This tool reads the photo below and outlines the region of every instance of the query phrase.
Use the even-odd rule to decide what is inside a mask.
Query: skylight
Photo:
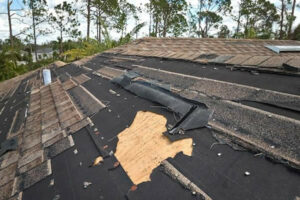
[[[279,54],[281,52],[300,52],[300,46],[279,46],[269,45],[265,45],[265,47]]]

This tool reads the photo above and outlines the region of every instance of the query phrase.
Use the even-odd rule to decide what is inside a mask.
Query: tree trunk
[[[101,16],[101,12],[99,9],[98,14],[98,35],[99,33],[98,38],[98,39],[101,44],[102,38],[102,31]]]
[[[244,30],[244,38],[248,38],[249,30],[248,31],[249,23],[249,15],[247,15],[246,20],[246,22]]]
[[[101,44],[102,40],[102,25],[100,20],[99,25],[99,41]]]
[[[239,13],[237,21],[236,35],[236,39],[237,38],[237,34],[238,34],[240,30],[240,26],[241,14],[241,6],[239,9]]]
[[[157,37],[158,29],[158,22],[159,24],[157,17],[155,17],[155,37]]]
[[[89,41],[90,35],[90,11],[91,7],[90,9],[91,5],[90,7],[91,1],[92,0],[87,0],[87,38]]]
[[[168,14],[167,12],[163,18],[163,24],[164,22],[163,27],[163,37],[166,37],[167,32],[169,23],[168,22],[168,17],[169,19]]]
[[[201,15],[203,4],[203,0],[199,0],[199,7],[198,22],[198,29],[199,27],[198,34],[199,39],[202,34],[202,38],[203,36],[203,31],[200,29],[202,29],[201,26]]]
[[[288,31],[288,38],[291,39],[292,26],[294,21],[294,13],[296,5],[296,0],[293,0],[292,8],[291,17],[292,18],[289,24]]]
[[[63,52],[63,32],[61,28],[60,33],[60,54],[64,53]]]
[[[150,9],[149,14],[150,18],[149,27],[149,38],[151,35],[152,21],[152,12],[151,1],[150,3]]]
[[[97,36],[96,34],[96,38],[99,42],[99,20],[97,16],[96,25],[96,30]]]
[[[35,12],[33,8],[32,10],[32,16],[33,30],[34,44],[34,50],[35,54],[36,62],[38,61],[37,50],[37,44],[36,31],[35,16]]]
[[[164,22],[163,31],[163,37],[166,37],[167,27],[167,26]]]
[[[208,36],[208,19],[206,17],[205,24],[205,38],[209,37]]]
[[[283,39],[283,28],[284,14],[285,5],[284,4],[284,0],[281,0],[281,13],[280,28],[280,34],[279,39]]]
[[[12,27],[11,16],[10,11],[10,7],[12,3],[12,1],[8,0],[7,3],[7,8],[8,14],[7,12],[8,16],[9,28],[10,42],[12,48],[13,46],[13,42],[14,44],[13,38]]]

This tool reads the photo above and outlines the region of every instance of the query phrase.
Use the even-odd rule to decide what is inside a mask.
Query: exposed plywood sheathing
[[[185,155],[191,156],[193,148],[192,145],[192,139],[190,138],[185,139],[174,142],[170,142],[162,133],[166,131],[166,127],[167,119],[160,115],[150,112],[139,111],[136,116],[131,126],[120,133],[118,136],[119,141],[117,145],[117,149],[115,155],[134,184],[138,184],[146,181],[150,181],[150,175],[155,168],[164,160],[170,157],[174,157],[178,153],[182,151]]]

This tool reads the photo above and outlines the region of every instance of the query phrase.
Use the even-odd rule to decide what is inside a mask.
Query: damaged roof
[[[35,71],[0,84],[0,199],[56,199],[127,199],[131,200],[148,199],[198,199],[215,200],[266,199],[298,200],[300,196],[300,105],[299,52],[276,53],[265,46],[293,46],[300,45],[293,41],[242,40],[220,39],[142,38],[126,45],[68,64],[57,62],[45,67],[51,70],[52,84],[43,85],[42,68]]]

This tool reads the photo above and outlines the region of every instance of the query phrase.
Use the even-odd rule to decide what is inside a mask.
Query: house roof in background
[[[53,52],[53,49],[49,47],[40,47],[37,49],[37,53],[47,53],[45,54]]]
[[[279,55],[262,46],[266,43],[274,45],[292,45],[292,41],[237,40],[217,39],[162,39],[144,38],[111,50],[68,64],[57,62],[45,67],[51,70],[52,84],[43,87],[42,68],[0,84],[0,163],[0,199],[127,199],[132,200],[147,199],[204,199],[208,200],[273,199],[296,199],[300,197],[300,154],[299,150],[300,114],[300,80],[298,72],[283,67],[281,60],[288,56],[298,57],[300,53],[285,53]],[[241,64],[228,64],[229,55],[232,62],[249,55],[248,64],[257,56],[262,56],[261,61],[275,63],[276,67],[253,65],[251,69]],[[270,60],[277,56],[284,57],[280,59]]]

